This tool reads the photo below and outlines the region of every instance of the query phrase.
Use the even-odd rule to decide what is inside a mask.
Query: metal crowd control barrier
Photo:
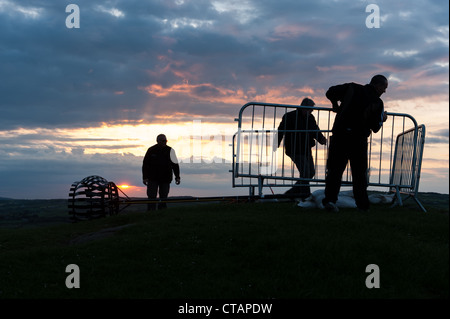
[[[315,174],[312,178],[301,178],[295,165],[285,153],[284,138],[278,148],[278,132],[306,132],[311,135],[320,132],[329,140],[335,114],[330,108],[301,106],[281,104],[251,102],[242,106],[239,113],[239,117],[235,119],[238,123],[238,132],[233,136],[232,187],[248,187],[250,196],[254,195],[257,188],[259,196],[264,197],[263,188],[269,188],[274,195],[273,188],[280,187],[291,187],[298,181],[308,181],[311,188],[325,186],[326,168],[326,163],[328,151],[328,143],[321,145],[317,143],[311,150],[314,164]],[[383,125],[379,132],[370,136],[368,140],[368,189],[384,187],[395,194],[393,202],[400,205],[404,204],[400,195],[406,194],[414,199],[423,211],[426,211],[417,197],[418,193],[421,166],[425,135],[425,125],[417,125],[416,120],[408,114],[394,113],[388,112],[388,119]],[[301,109],[311,109],[319,129],[313,130],[288,130],[282,127],[278,130],[283,115],[291,111],[301,111]],[[350,169],[348,165],[342,179],[342,186],[348,186],[352,185]]]
[[[392,187],[389,189],[397,194],[407,194],[408,198],[412,197],[424,212],[426,210],[418,199],[418,193],[421,167],[425,137],[425,125],[420,125],[420,126],[410,129],[401,134],[398,135],[396,140],[392,171],[390,183]],[[400,196],[397,197],[400,205],[402,204],[402,200]]]

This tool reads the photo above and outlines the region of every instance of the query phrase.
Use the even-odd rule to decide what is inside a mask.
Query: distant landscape
[[[68,204],[67,199],[37,200],[22,200],[3,198],[0,197],[0,227],[14,228],[21,227],[32,227],[62,223],[66,223],[70,222]],[[418,197],[427,210],[430,208],[434,211],[449,212],[449,195],[430,192],[428,193],[420,193]],[[145,211],[146,207],[143,203],[126,207],[121,206],[122,211],[121,213]],[[419,210],[419,208],[411,197],[404,202],[404,206]],[[174,206],[193,205],[180,203],[181,204],[171,204],[172,208]]]
[[[53,199],[39,200],[41,199],[29,200],[0,198],[0,228],[14,228],[46,226],[64,223],[72,223],[71,216],[69,213],[68,203],[68,199]],[[146,212],[146,204],[135,204],[129,206],[121,205],[119,214],[126,214],[132,212]],[[172,207],[175,207],[192,204],[186,204],[181,203],[177,204],[168,204]]]

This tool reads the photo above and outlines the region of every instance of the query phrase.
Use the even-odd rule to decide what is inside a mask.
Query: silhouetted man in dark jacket
[[[292,160],[295,164],[300,174],[300,178],[311,178],[315,176],[315,171],[311,148],[315,146],[315,139],[321,144],[326,144],[326,139],[320,131],[312,112],[312,108],[301,108],[284,114],[278,128],[278,148],[283,138],[285,139],[284,144],[285,152]],[[305,199],[311,195],[309,181],[297,181],[295,185],[284,194],[286,194]],[[304,98],[300,106],[315,106],[314,101],[308,98]],[[310,132],[303,132],[306,130]],[[298,131],[296,132],[289,132],[291,131]]]
[[[170,184],[173,178],[173,173],[175,176],[175,181],[177,185],[180,184],[180,170],[177,158],[175,152],[171,147],[167,146],[167,137],[163,134],[157,135],[157,143],[148,149],[144,158],[142,168],[143,178],[143,182],[147,187],[147,195],[149,199],[156,199],[158,191],[159,189],[159,199],[166,199],[168,196],[170,188]],[[167,203],[159,203],[158,209],[163,209],[167,207]],[[149,204],[147,209],[152,210],[156,209],[156,204]]]
[[[367,139],[372,132],[377,133],[387,118],[383,102],[380,97],[386,90],[388,86],[388,80],[382,75],[376,75],[371,80],[370,84],[364,85],[349,83],[330,87],[326,94],[327,98],[331,101],[333,110],[337,113],[332,130],[332,135],[328,152],[325,197],[322,202],[325,208],[332,211],[338,211],[336,204],[341,184],[341,178],[348,162],[350,162],[353,184],[353,192],[357,207],[366,212],[369,208],[367,189],[368,184],[367,177],[368,160],[367,153]]]

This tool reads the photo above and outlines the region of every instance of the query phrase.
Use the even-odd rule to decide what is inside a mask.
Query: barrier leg
[[[413,196],[413,197],[415,201],[421,209],[423,212],[427,212],[427,211],[424,207],[416,197],[417,196]]]
[[[262,176],[258,176],[258,195],[261,197],[263,197],[262,188],[263,190],[263,182],[264,178]]]
[[[392,204],[391,208],[395,207],[396,206],[403,206],[403,205],[400,192],[398,186],[395,186],[395,196],[392,202]]]
[[[255,192],[255,187],[253,186],[249,186],[249,196],[252,197],[254,196]]]

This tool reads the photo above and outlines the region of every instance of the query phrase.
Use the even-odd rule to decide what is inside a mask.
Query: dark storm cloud
[[[409,2],[379,2],[382,19],[382,29],[368,29],[365,25],[367,2],[293,1],[162,1],[75,1],[81,12],[81,29],[69,29],[65,27],[66,12],[64,3],[50,1],[1,1],[0,40],[1,73],[5,80],[0,84],[2,127],[79,127],[120,120],[135,121],[158,114],[168,114],[176,110],[185,92],[171,93],[164,97],[153,95],[143,88],[156,84],[167,90],[182,83],[197,85],[183,104],[186,113],[192,110],[194,115],[203,115],[197,106],[208,93],[217,96],[221,89],[243,92],[242,99],[250,89],[263,93],[272,87],[281,85],[299,87],[310,85],[316,90],[323,90],[336,81],[368,81],[370,76],[379,71],[397,75],[404,80],[411,76],[410,71],[421,72],[426,76],[440,77],[448,73],[448,66],[436,66],[436,62],[448,63],[448,43],[442,40],[448,33],[448,19],[442,13],[449,4],[434,2],[416,2],[413,7]],[[320,72],[333,70],[337,66],[355,66],[344,72]],[[232,116],[239,105],[223,101],[230,107],[227,115]],[[174,99],[163,109],[158,106],[159,102]],[[215,114],[211,104],[205,111],[205,115]],[[270,81],[261,81],[259,77],[270,77]]]
[[[142,104],[146,95],[137,88],[139,84],[149,79],[145,74],[145,69],[152,68],[156,53],[148,49],[156,46],[151,34],[153,30],[157,30],[157,23],[150,19],[144,22],[131,20],[125,26],[119,21],[112,21],[111,15],[99,12],[92,2],[80,2],[82,27],[78,29],[66,29],[65,24],[65,6],[53,2],[53,7],[45,6],[37,17],[33,18],[19,12],[11,13],[2,10],[1,35],[2,74],[6,80],[0,87],[2,98],[1,109],[8,116],[2,117],[2,123],[6,126],[73,126],[93,124],[102,120],[109,121],[122,116],[121,109]],[[137,36],[129,36],[130,30],[141,30],[145,28],[149,30],[147,37],[142,33]],[[37,7],[38,3],[32,2],[30,8]],[[21,7],[26,7],[26,3],[21,3]]]

